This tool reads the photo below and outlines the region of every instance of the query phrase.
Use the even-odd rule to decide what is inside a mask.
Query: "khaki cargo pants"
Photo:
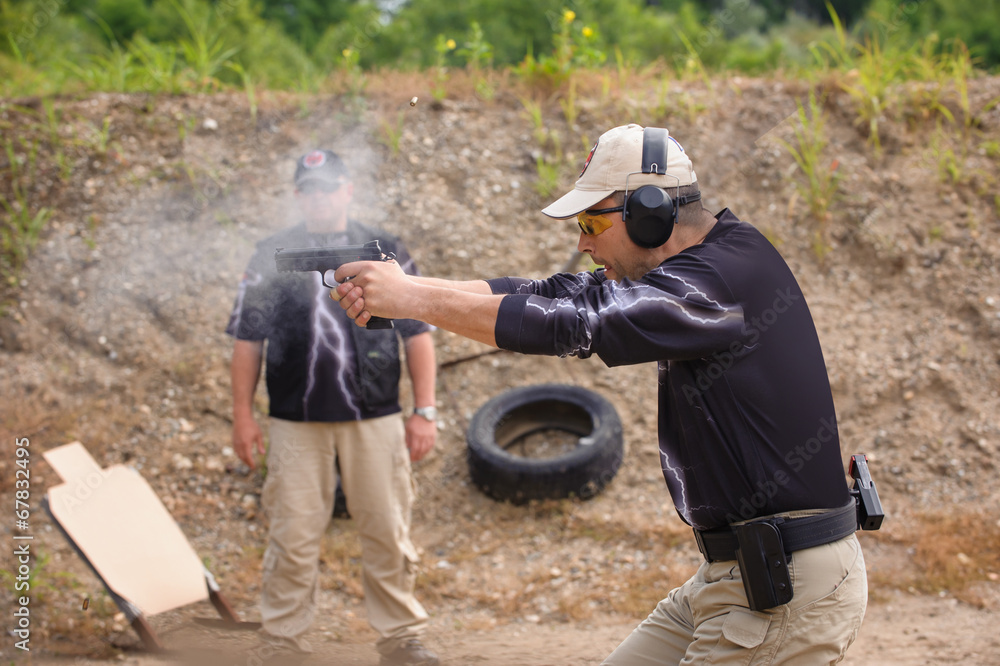
[[[270,418],[270,442],[262,503],[270,521],[269,541],[264,555],[261,606],[262,629],[267,634],[289,640],[302,650],[310,650],[302,637],[312,623],[317,605],[320,542],[332,516],[337,482],[334,462],[339,461],[341,481],[351,518],[356,522],[362,545],[362,581],[369,622],[378,633],[377,649],[383,653],[392,651],[404,640],[421,634],[429,617],[414,595],[417,553],[410,539],[411,508],[414,497],[409,456],[400,413],[368,420],[336,423],[298,422]]]
[[[761,612],[749,611],[738,564],[734,561],[704,563],[690,580],[672,591],[603,663],[609,666],[637,666],[675,664],[801,664],[810,666],[835,663],[841,660],[856,637],[866,610],[868,589],[864,559],[856,536],[852,535],[839,541],[793,553],[789,565],[794,591],[793,599],[787,604]]]

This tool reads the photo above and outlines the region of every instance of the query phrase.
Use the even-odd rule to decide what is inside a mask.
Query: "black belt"
[[[813,516],[790,519],[768,519],[779,529],[785,552],[789,553],[833,542],[848,536],[858,530],[856,502],[852,499],[848,504],[841,508]],[[737,560],[738,538],[730,526],[708,530],[693,529],[700,551],[708,562]]]

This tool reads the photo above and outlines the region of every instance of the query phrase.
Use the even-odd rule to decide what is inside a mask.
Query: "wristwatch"
[[[425,407],[418,407],[414,409],[414,414],[418,415],[427,420],[432,422],[436,422],[437,411],[435,406],[429,406]]]

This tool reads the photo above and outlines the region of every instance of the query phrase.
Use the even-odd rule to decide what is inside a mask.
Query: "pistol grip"
[[[366,325],[366,329],[394,329],[393,320],[381,317],[372,316]]]

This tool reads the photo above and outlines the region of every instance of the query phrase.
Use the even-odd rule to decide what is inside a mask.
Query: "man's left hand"
[[[431,451],[435,444],[437,431],[436,423],[414,413],[405,422],[405,433],[406,445],[410,452],[410,459],[414,462],[421,460]]]

